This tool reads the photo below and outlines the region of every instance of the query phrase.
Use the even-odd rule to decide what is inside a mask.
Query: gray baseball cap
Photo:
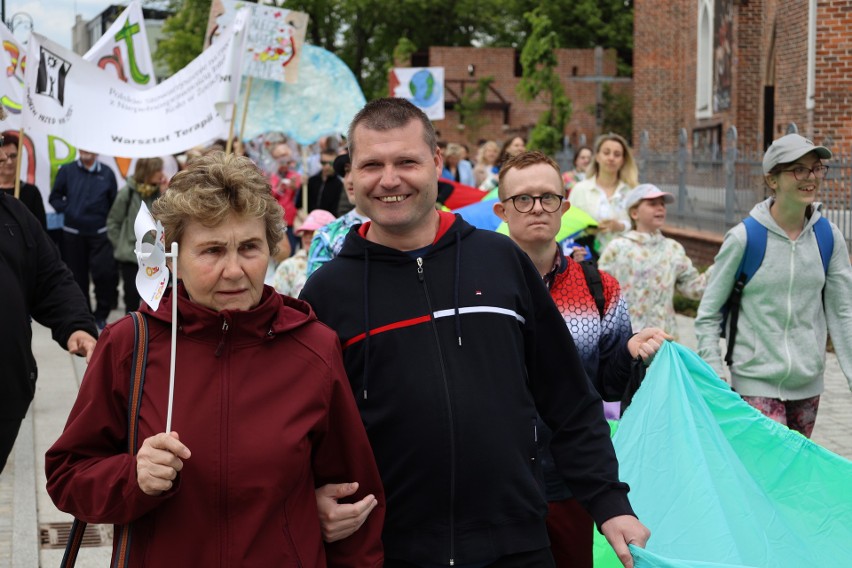
[[[654,185],[646,183],[636,187],[628,193],[625,199],[625,208],[629,210],[633,207],[639,204],[640,201],[654,199],[659,197],[663,197],[666,204],[672,204],[675,200],[674,194],[664,192]]]
[[[763,168],[764,174],[769,174],[774,167],[780,164],[784,164],[793,162],[810,152],[815,152],[820,159],[830,159],[832,156],[832,152],[824,146],[817,146],[810,140],[805,138],[798,134],[792,133],[775,140],[766,151],[763,160]]]

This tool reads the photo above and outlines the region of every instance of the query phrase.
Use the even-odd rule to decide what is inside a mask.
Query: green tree
[[[465,126],[465,137],[471,145],[474,145],[479,138],[479,132],[488,120],[482,113],[487,102],[487,96],[490,85],[495,81],[494,77],[490,76],[478,79],[475,86],[465,88],[456,107],[459,114],[459,124]]]
[[[633,135],[632,108],[633,104],[632,97],[629,93],[616,90],[609,84],[603,85],[602,102],[602,132],[617,132],[631,142]]]
[[[523,69],[523,74],[518,86],[518,93],[521,98],[528,101],[539,99],[546,103],[548,107],[540,116],[538,121],[530,133],[529,148],[540,150],[548,154],[554,154],[561,148],[565,126],[570,118],[572,110],[571,101],[565,94],[560,78],[555,71],[557,65],[556,50],[559,46],[559,39],[548,16],[539,8],[526,15],[531,24],[532,31],[521,52],[521,62]]]
[[[154,56],[156,61],[166,64],[171,73],[175,73],[184,67],[201,53],[209,17],[211,0],[174,0],[168,4],[168,9],[172,11],[173,15],[167,18],[163,26],[163,32],[164,38],[160,41]]]
[[[573,0],[569,2],[542,2],[538,0],[506,0],[494,3],[503,6],[490,11],[490,18],[497,20],[487,26],[489,36],[486,45],[519,47],[532,30],[530,22],[522,16],[535,9],[549,18],[562,41],[561,47],[586,49],[600,46],[617,49],[619,74],[627,76],[631,74],[633,55],[633,0]],[[479,13],[489,17],[488,12],[482,9]]]

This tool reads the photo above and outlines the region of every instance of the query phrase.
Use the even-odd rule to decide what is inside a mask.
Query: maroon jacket
[[[307,303],[280,296],[266,286],[260,304],[252,310],[215,312],[190,301],[181,285],[172,428],[192,453],[171,490],[157,497],[146,496],[137,485],[135,459],[125,452],[130,364],[134,332],[132,318],[126,317],[104,329],[63,433],[46,455],[47,490],[58,508],[90,523],[132,523],[131,566],[374,566],[382,565],[381,533],[384,514],[384,496],[374,459],[342,365],[340,345],[335,334],[317,320]],[[147,309],[150,331],[148,362],[139,422],[139,447],[146,438],[165,430],[168,390],[172,296],[168,293],[157,312]],[[315,486],[349,481],[361,483],[356,500],[372,492],[380,502],[363,527],[348,539],[324,546],[315,503]]]

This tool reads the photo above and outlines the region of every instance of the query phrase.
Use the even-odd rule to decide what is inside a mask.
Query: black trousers
[[[490,564],[485,568],[555,568],[555,564],[549,548],[513,554],[502,557]],[[390,559],[385,559],[384,568],[421,568],[419,565],[398,560]]]
[[[85,298],[89,299],[89,288],[90,276],[94,285],[96,306],[92,311],[96,320],[105,320],[117,299],[118,274],[113,256],[113,248],[105,233],[89,236],[74,234],[66,231],[63,235],[62,246],[62,258],[72,272],[78,285],[83,292]]]
[[[12,450],[22,422],[21,420],[0,420],[0,474],[5,467],[9,456]]]

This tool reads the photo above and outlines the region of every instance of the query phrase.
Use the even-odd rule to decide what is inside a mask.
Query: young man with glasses
[[[732,385],[744,400],[769,417],[810,438],[812,432],[823,387],[826,341],[829,333],[841,367],[852,389],[852,268],[844,235],[839,228],[825,218],[826,212],[817,198],[822,181],[829,169],[821,161],[832,157],[831,151],[796,134],[789,134],[774,141],[763,157],[764,180],[773,195],[753,208],[750,215],[765,231],[764,256],[759,268],[743,288],[729,368]],[[719,341],[723,319],[722,308],[728,302],[747,242],[747,231],[743,222],[728,231],[717,257],[695,321],[699,353],[722,378],[725,374]],[[833,249],[822,251],[818,232],[832,237]]]
[[[19,135],[17,131],[4,131],[0,137],[0,148],[6,156],[6,161],[0,163],[0,190],[14,197],[18,157]],[[35,185],[21,181],[19,188],[19,199],[39,221],[43,228],[47,229],[45,211],[43,198],[39,190]]]
[[[669,336],[660,329],[648,328],[634,335],[625,303],[621,296],[618,282],[607,273],[596,271],[600,279],[604,301],[603,310],[599,310],[584,269],[579,263],[564,255],[555,238],[560,229],[561,217],[569,208],[558,165],[544,153],[532,151],[513,156],[503,165],[499,173],[499,201],[493,205],[495,213],[507,223],[510,237],[529,256],[550,293],[578,349],[585,370],[597,390],[605,400],[620,401],[629,381],[632,361],[639,357],[648,361]],[[556,470],[549,446],[551,431],[541,422],[539,439],[548,504],[547,528],[556,565],[583,568],[592,568],[593,520],[580,505]]]
[[[627,543],[643,547],[650,533],[633,514],[627,498],[628,487],[618,480],[618,467],[599,397],[584,372],[571,336],[527,256],[503,236],[475,229],[459,217],[436,210],[438,178],[444,166],[432,124],[422,111],[404,99],[371,100],[353,119],[349,134],[355,201],[371,221],[352,228],[339,255],[309,277],[301,296],[311,304],[319,319],[337,332],[344,349],[344,364],[379,466],[387,498],[384,538],[385,568],[434,566],[535,568],[553,566],[545,527],[546,505],[538,483],[541,473],[535,444],[537,414],[555,429],[552,446],[559,470],[591,513],[626,565],[633,566]],[[320,502],[320,515],[327,535],[329,515]]]

